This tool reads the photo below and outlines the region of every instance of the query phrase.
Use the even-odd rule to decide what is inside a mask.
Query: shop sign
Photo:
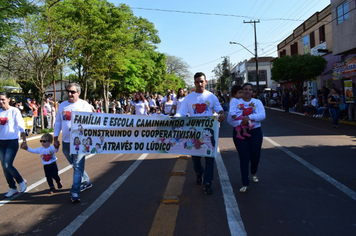
[[[345,60],[344,62],[334,63],[333,66],[333,79],[335,80],[339,80],[343,78],[350,78],[356,75],[356,57]]]

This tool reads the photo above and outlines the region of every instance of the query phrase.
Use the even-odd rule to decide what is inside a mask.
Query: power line
[[[241,15],[226,14],[216,13],[197,12],[189,11],[172,10],[164,9],[143,8],[141,8],[143,7],[129,7],[132,9],[145,10],[156,11],[169,12],[178,13],[191,14],[204,15],[208,15],[230,17],[246,18],[251,19],[255,19],[260,17],[252,17]],[[297,19],[279,18],[260,18],[260,19],[272,21],[280,20],[291,21],[305,21],[303,20]]]

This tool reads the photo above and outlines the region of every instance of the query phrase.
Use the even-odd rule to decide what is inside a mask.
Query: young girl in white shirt
[[[42,136],[40,140],[42,147],[36,148],[37,149],[32,149],[26,146],[24,149],[31,153],[41,154],[40,155],[41,159],[44,166],[45,175],[50,189],[49,193],[52,194],[54,193],[55,189],[52,178],[56,181],[58,189],[62,189],[62,183],[58,174],[58,169],[56,161],[57,159],[55,155],[56,152],[58,152],[58,149],[51,145],[53,138],[51,134],[47,133]]]

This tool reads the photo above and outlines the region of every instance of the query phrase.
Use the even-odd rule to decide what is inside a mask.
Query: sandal
[[[246,186],[244,186],[238,191],[241,193],[245,193],[248,189],[250,187]]]
[[[256,176],[258,175],[254,175],[252,176],[252,180],[254,183],[258,183],[259,181],[258,177]]]

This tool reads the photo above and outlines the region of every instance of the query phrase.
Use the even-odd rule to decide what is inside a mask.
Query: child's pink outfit
[[[235,115],[238,117],[233,120],[236,120],[241,121],[244,117],[248,116],[254,113],[256,113],[254,108],[252,107],[245,107],[243,103],[236,104],[238,103],[238,99],[234,98],[233,98],[230,103],[230,111],[232,110],[231,114],[229,115]],[[241,130],[247,128],[251,129],[254,128],[255,124],[251,121],[253,120],[249,120],[249,122],[248,126],[236,125],[235,130],[239,133],[235,136],[239,139],[242,140],[245,138],[243,136],[247,137],[251,137],[251,135],[245,132],[241,135],[239,135],[240,132],[241,134]]]

